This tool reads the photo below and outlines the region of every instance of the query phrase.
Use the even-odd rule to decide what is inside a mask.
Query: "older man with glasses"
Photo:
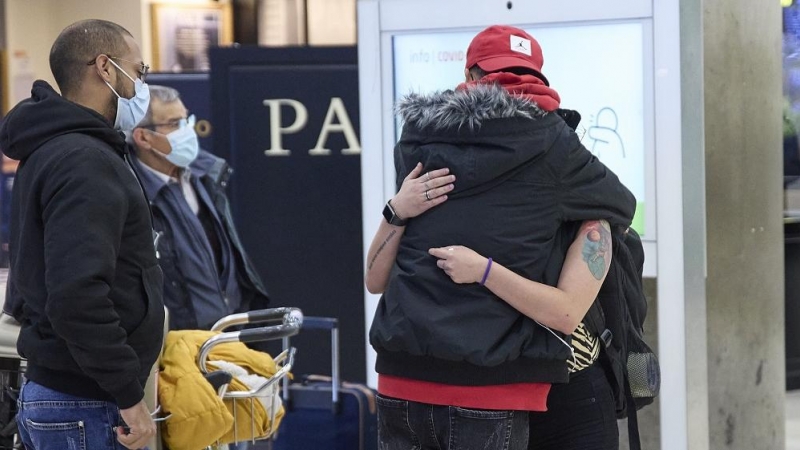
[[[267,307],[268,297],[258,273],[246,254],[235,228],[225,190],[232,171],[224,160],[200,149],[194,128],[195,120],[188,112],[175,89],[162,86],[150,86],[152,101],[143,121],[127,135],[135,168],[150,202],[154,220],[154,229],[158,234],[157,248],[159,261],[165,275],[164,302],[170,312],[170,329],[208,329],[219,319],[229,314]]]
[[[200,149],[195,127],[195,118],[189,114],[177,90],[163,86],[150,86],[152,99],[144,120],[127,134],[134,168],[150,201],[157,241],[157,254],[165,277],[164,302],[170,312],[170,329],[209,329],[218,319],[233,313],[265,308],[269,300],[259,275],[246,253],[236,230],[225,191],[232,171],[224,160]],[[248,442],[230,448],[247,449]]]

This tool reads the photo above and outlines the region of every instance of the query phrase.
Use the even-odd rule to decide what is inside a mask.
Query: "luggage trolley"
[[[228,386],[233,377],[225,371],[209,371],[208,356],[214,347],[223,343],[236,342],[248,343],[287,338],[298,333],[303,321],[302,312],[296,308],[275,308],[226,316],[215,324],[212,330],[222,332],[210,338],[201,347],[197,361],[198,366],[223,400],[233,403],[234,419],[234,441],[241,442],[236,434],[238,422],[245,419],[236,416],[236,402],[249,402],[251,420],[257,399],[270,394],[273,400],[269,413],[270,427],[264,435],[251,441],[270,439],[275,433],[275,416],[280,405],[275,403],[280,397],[280,381],[287,376],[293,365],[295,352],[295,348],[285,348],[274,360],[278,368],[275,374],[256,388],[245,391],[229,391]],[[0,450],[15,450],[24,449],[18,437],[15,419],[16,411],[16,403],[26,366],[25,361],[16,353],[16,342],[19,332],[20,324],[5,314],[0,314]],[[233,326],[268,322],[280,322],[272,325],[238,331],[223,331]],[[161,447],[160,439],[156,439],[148,448],[155,450]],[[255,423],[251,423],[251,436],[254,436]],[[228,449],[217,442],[216,448]],[[168,416],[159,420],[169,420]],[[159,412],[159,406],[154,413]]]
[[[298,333],[303,323],[303,314],[299,308],[282,307],[229,315],[221,319],[210,329],[221,333],[211,337],[202,345],[197,358],[198,367],[215,389],[222,400],[228,404],[233,412],[233,425],[234,443],[259,441],[271,439],[277,430],[275,426],[276,414],[281,405],[280,400],[281,381],[286,378],[292,368],[296,350],[291,347],[285,347],[281,353],[273,359],[278,369],[274,375],[263,381],[261,385],[249,390],[229,390],[229,385],[233,378],[231,374],[222,370],[213,370],[208,366],[214,362],[208,359],[213,348],[221,344],[234,342],[249,343],[285,339]],[[269,417],[269,429],[263,434],[256,437],[255,409],[257,400],[265,397],[271,399],[267,413]],[[242,439],[237,435],[241,420],[249,420],[251,439]],[[271,325],[237,331],[224,331],[234,326],[271,323]],[[237,402],[244,402],[250,412],[249,417],[237,417]],[[207,449],[221,448],[228,449],[225,445],[218,442]]]
[[[16,434],[17,429],[15,420],[17,407],[16,403],[26,366],[26,361],[19,356],[16,349],[16,344],[20,329],[20,324],[10,316],[0,312],[0,450],[22,449],[22,445]],[[0,271],[0,305],[4,301],[8,274],[8,269],[3,267]]]
[[[0,313],[0,450],[23,449],[22,445],[17,436],[16,415],[17,408],[16,403],[26,367],[26,361],[19,356],[16,350],[16,343],[20,328],[20,324],[4,313]]]

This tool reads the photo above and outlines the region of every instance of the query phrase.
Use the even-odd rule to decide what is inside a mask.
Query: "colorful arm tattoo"
[[[604,221],[587,222],[581,229],[585,236],[582,251],[583,258],[592,274],[597,280],[601,280],[604,276],[610,264],[610,257],[612,248],[612,244],[610,230],[608,223]]]

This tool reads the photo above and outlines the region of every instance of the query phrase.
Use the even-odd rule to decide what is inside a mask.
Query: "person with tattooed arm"
[[[567,253],[558,283],[553,287],[524,278],[495,262],[487,270],[488,259],[467,247],[457,246],[430,249],[429,253],[439,259],[437,264],[455,283],[464,284],[483,282],[484,286],[517,310],[541,324],[571,335],[573,354],[568,362],[570,378],[568,383],[553,383],[547,398],[547,412],[530,412],[529,450],[576,450],[581,449],[618,450],[618,429],[611,385],[598,361],[602,344],[599,338],[588,331],[582,320],[596,298],[608,272],[612,256],[612,239],[608,221],[585,221],[580,227]]]
[[[370,331],[370,342],[377,353],[379,429],[380,447],[388,450],[412,448],[431,449],[443,446],[459,450],[547,448],[575,449],[574,441],[601,440],[587,448],[614,449],[616,426],[611,392],[602,369],[595,366],[597,337],[569,340],[583,329],[581,321],[598,293],[610,265],[611,231],[627,229],[635,212],[636,200],[616,176],[589,152],[558,111],[560,98],[541,72],[543,57],[537,41],[521,29],[494,25],[476,35],[467,52],[466,81],[455,90],[405,97],[396,108],[405,126],[394,151],[399,193],[386,204],[383,220],[368,251],[365,281],[369,292],[382,293]],[[560,414],[571,407],[573,418]],[[551,421],[543,431],[542,416]],[[561,437],[563,447],[551,443]],[[578,400],[588,395],[589,403]]]
[[[568,248],[558,283],[555,287],[525,279],[493,260],[485,280],[488,259],[467,247],[455,245],[429,249],[429,254],[437,258],[437,265],[456,284],[480,283],[511,306],[532,319],[572,337],[573,357],[568,362],[571,375],[569,383],[553,384],[547,396],[547,412],[530,412],[529,449],[569,450],[583,448],[618,449],[618,430],[610,384],[598,362],[601,342],[592,335],[581,320],[593,303],[604,280],[611,262],[611,236],[608,221],[565,224],[561,239]],[[422,167],[420,163],[405,180],[398,194],[391,201],[409,220],[446,201],[447,193],[454,189],[455,177],[446,169],[430,171],[430,181],[424,182],[428,175],[418,178]],[[383,221],[371,247],[367,281],[369,291],[383,293],[405,227],[394,227]],[[418,192],[426,186],[434,187],[436,196],[429,202]],[[571,243],[566,239],[575,236]]]

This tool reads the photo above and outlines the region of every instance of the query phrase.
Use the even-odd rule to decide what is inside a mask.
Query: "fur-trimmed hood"
[[[462,90],[448,90],[426,95],[418,94],[411,94],[403,98],[396,107],[397,112],[404,124],[412,124],[420,128],[432,127],[436,129],[442,129],[454,127],[460,128],[466,126],[473,130],[479,128],[484,121],[495,119],[517,117],[531,119],[544,116],[546,112],[533,102],[523,97],[510,95],[502,86],[496,84],[479,85]]]
[[[465,90],[445,91],[427,95],[411,94],[398,103],[396,110],[403,123],[403,131],[395,150],[395,158],[398,186],[419,161],[426,171],[448,167],[457,178],[451,197],[484,191],[508,178],[516,169],[548,152],[567,126],[557,114],[545,112],[530,100],[511,95],[499,85],[478,85]]]

